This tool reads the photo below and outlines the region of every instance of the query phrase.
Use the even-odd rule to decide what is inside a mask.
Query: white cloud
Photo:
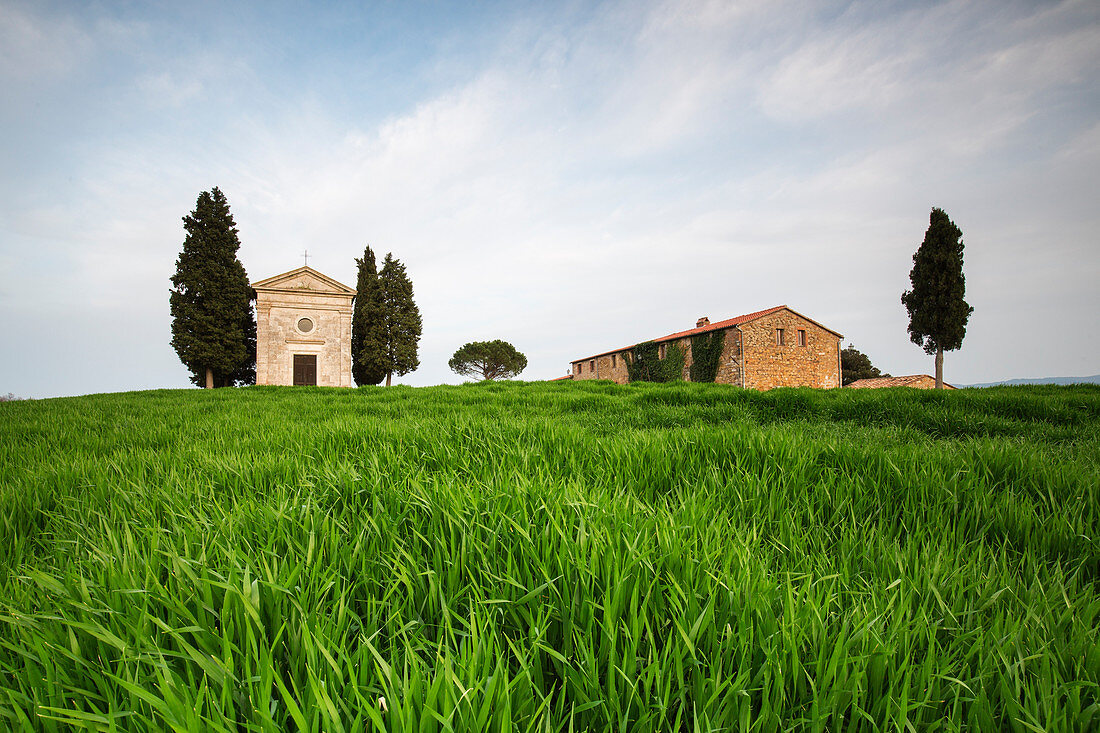
[[[26,7],[13,2],[0,2],[0,77],[11,81],[31,81],[42,83],[67,74],[80,65],[91,54],[94,44],[89,34],[71,18],[45,18],[28,11]]]
[[[137,79],[136,84],[140,93],[147,103],[154,106],[165,106],[177,109],[200,96],[204,88],[202,82],[197,79],[181,79],[169,72],[163,71],[156,73],[144,74]]]
[[[795,120],[819,117],[853,109],[869,112],[890,106],[906,93],[906,78],[917,61],[915,49],[905,47],[897,36],[885,37],[881,29],[875,28],[854,32],[836,32],[821,39],[801,45],[780,61],[760,90],[760,104],[767,114],[783,120]]]
[[[520,25],[468,76],[432,95],[412,94],[404,105],[360,113],[305,91],[276,105],[260,64],[215,50],[156,60],[128,81],[147,98],[139,111],[161,121],[167,107],[175,124],[82,143],[87,155],[58,174],[75,178],[65,194],[32,188],[20,207],[0,204],[0,259],[13,264],[0,281],[0,308],[45,297],[54,309],[79,308],[124,320],[151,343],[130,356],[160,368],[174,361],[167,345],[167,286],[183,236],[180,220],[202,190],[218,184],[230,199],[242,236],[241,257],[254,280],[294,267],[307,246],[314,266],[345,282],[354,283],[354,260],[369,243],[380,257],[389,250],[407,263],[425,319],[421,370],[403,381],[421,384],[458,380],[444,364],[463,341],[506,337],[529,355],[531,379],[559,375],[571,358],[688,326],[701,314],[715,319],[785,302],[844,332],[891,372],[924,371],[924,356],[907,342],[899,296],[932,205],[944,205],[963,227],[968,246],[968,276],[978,311],[971,334],[979,347],[952,358],[966,381],[1058,370],[1052,356],[1028,355],[1015,374],[992,373],[1006,347],[988,334],[1026,322],[1027,314],[1003,300],[1027,283],[1028,233],[1053,232],[1040,286],[1048,303],[1082,297],[1088,265],[1054,276],[1095,235],[1097,220],[1080,190],[1095,179],[1098,127],[1070,119],[1040,163],[1008,161],[1004,145],[1024,143],[1041,100],[1072,104],[1064,89],[1094,79],[1096,23],[1067,24],[1066,10],[989,20],[981,43],[969,48],[952,43],[982,14],[956,2],[926,13],[872,15],[863,5],[824,23],[799,6],[758,2],[604,6],[577,27]],[[179,368],[160,372],[164,384],[186,384]],[[1068,355],[1097,352],[1070,345]]]
[[[145,23],[102,17],[90,22],[79,19],[75,14],[59,12],[34,4],[0,0],[0,80],[9,90],[16,86],[28,85],[32,88],[57,83],[71,77],[86,77],[105,56],[145,41],[148,29]]]
[[[870,128],[881,128],[885,122],[912,139],[920,139],[957,155],[975,155],[1009,143],[1012,136],[1040,110],[1052,91],[1083,83],[1100,67],[1100,28],[1095,11],[1089,12],[1079,3],[1063,3],[1051,9],[1034,8],[1018,17],[1009,17],[1006,9],[998,4],[959,2],[913,9],[901,14],[869,19],[854,26],[853,10],[785,55],[759,87],[759,102],[765,113],[788,123],[815,124],[834,116]]]

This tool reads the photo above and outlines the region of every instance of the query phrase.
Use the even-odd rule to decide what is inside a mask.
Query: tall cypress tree
[[[413,298],[413,289],[403,264],[388,252],[379,275],[379,282],[382,295],[383,317],[384,359],[383,363],[386,377],[386,386],[390,386],[393,374],[400,376],[415,370],[419,366],[418,343],[422,329],[421,316]]]
[[[960,348],[965,335],[967,321],[974,309],[965,302],[965,279],[963,273],[963,251],[962,232],[941,208],[932,208],[930,222],[921,246],[913,256],[913,267],[910,273],[912,289],[904,292],[901,297],[910,317],[908,331],[912,342],[920,346],[929,354],[935,354],[936,389],[943,389],[943,352]]]
[[[216,187],[200,194],[194,211],[183,218],[186,235],[182,250],[177,260],[170,293],[170,310],[173,318],[171,343],[183,363],[191,373],[191,381],[199,386],[216,387],[255,383],[256,326],[252,305],[254,294],[244,267],[236,256],[240,245],[237,229],[225,195]]]
[[[352,351],[352,374],[357,385],[377,385],[386,376],[383,307],[381,291],[374,252],[367,246],[362,259],[356,258],[358,269],[356,295],[353,308],[351,347]]]

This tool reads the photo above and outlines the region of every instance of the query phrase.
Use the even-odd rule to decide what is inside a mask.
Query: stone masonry
[[[655,339],[659,345],[680,344],[686,355],[683,380],[689,380],[692,336],[717,330],[724,330],[725,338],[715,383],[731,384],[762,390],[783,386],[804,386],[826,388],[840,387],[840,352],[842,335],[784,306],[779,306],[712,324],[707,318],[700,318],[695,328]],[[571,362],[572,379],[606,379],[622,384],[629,381],[625,358],[634,345]]]
[[[785,308],[749,322],[741,327],[744,334],[746,358],[746,387],[764,390],[782,386],[792,387],[801,386],[824,388],[841,387],[840,360],[841,336],[788,309]],[[777,329],[782,329],[784,345],[778,345]],[[800,346],[799,338],[804,338],[805,346]]]
[[[305,266],[252,284],[257,296],[257,385],[294,385],[294,355],[316,357],[316,385],[353,387],[351,372],[351,325],[354,290],[311,268]]]
[[[847,385],[847,388],[856,389],[904,387],[923,389],[935,389],[935,377],[925,374],[872,378],[857,380]],[[943,384],[944,389],[957,389],[956,387],[945,382]]]

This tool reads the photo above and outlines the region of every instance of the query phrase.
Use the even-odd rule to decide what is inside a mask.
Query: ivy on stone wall
[[[659,364],[658,345],[652,341],[636,344],[631,352],[625,354],[629,382],[642,381],[657,381],[651,377],[651,371]]]
[[[667,382],[680,380],[686,359],[686,353],[683,347],[675,343],[666,344],[666,357],[662,360],[659,355],[659,345],[651,340],[637,345],[625,355],[629,381]]]
[[[690,381],[695,382],[714,382],[716,378],[724,343],[725,330],[718,330],[710,333],[700,334],[691,338],[692,363],[690,367]]]

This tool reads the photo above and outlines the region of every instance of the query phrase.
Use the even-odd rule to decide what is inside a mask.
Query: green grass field
[[[719,385],[540,384],[350,390],[295,388],[148,392],[0,404],[0,728],[16,730],[518,730],[897,730],[1097,730],[1100,712],[1100,387],[1020,387],[952,392],[779,390],[762,394]]]

